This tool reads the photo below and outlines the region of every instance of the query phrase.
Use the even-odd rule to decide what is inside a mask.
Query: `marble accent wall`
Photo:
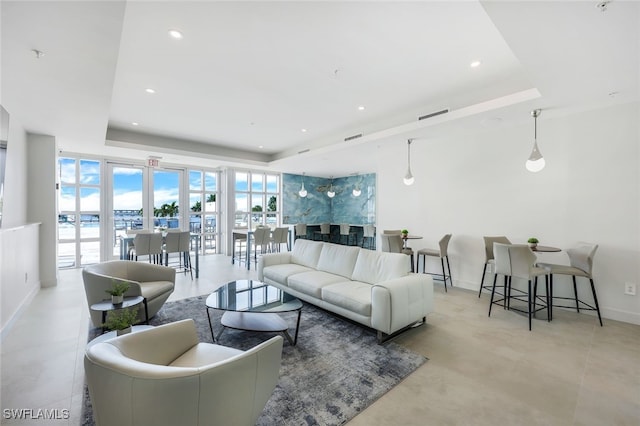
[[[326,193],[332,183],[331,179],[317,177],[288,174],[283,174],[283,224],[305,223],[310,224],[317,224],[325,222],[334,223],[348,223],[356,225],[365,224],[375,224],[376,220],[375,204],[376,188],[376,174],[369,174],[337,178],[333,178],[333,189],[336,193],[335,198],[329,198]],[[308,195],[303,198],[298,195],[303,179]],[[357,197],[353,195],[352,190],[357,186],[361,189],[361,195]]]

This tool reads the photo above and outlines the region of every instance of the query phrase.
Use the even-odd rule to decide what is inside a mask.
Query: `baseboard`
[[[603,320],[607,319],[638,325],[640,325],[640,313],[612,308],[602,307],[600,309]],[[461,281],[457,280],[453,282],[455,287],[473,291],[477,293],[479,288],[477,282]],[[585,311],[584,314],[597,316],[596,315],[595,311]]]
[[[18,308],[11,317],[2,328],[0,331],[0,343],[8,333],[17,319],[21,316],[23,312],[26,308],[32,301],[40,289],[40,283],[31,290],[31,291],[23,300]]]

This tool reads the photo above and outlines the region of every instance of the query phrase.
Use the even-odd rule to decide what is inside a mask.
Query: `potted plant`
[[[137,322],[138,318],[138,307],[132,307],[134,308],[120,309],[109,312],[106,320],[103,326],[112,331],[116,331],[117,336],[131,332],[131,326]]]
[[[528,242],[531,249],[535,249],[537,246],[538,242],[539,242],[537,238],[533,237],[532,237],[530,238],[529,238],[527,242]]]
[[[409,231],[406,229],[402,229],[401,232],[403,238],[407,238]]]
[[[111,295],[112,301],[114,305],[123,303],[124,293],[129,290],[130,284],[126,281],[112,280],[112,289],[105,290],[105,292]]]

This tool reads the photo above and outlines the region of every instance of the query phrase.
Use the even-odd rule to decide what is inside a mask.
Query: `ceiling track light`
[[[539,172],[544,168],[546,164],[545,160],[539,150],[537,143],[537,118],[541,113],[541,109],[537,109],[530,112],[534,119],[534,143],[532,151],[525,165],[527,170],[531,172]]]
[[[308,193],[304,185],[304,177],[305,173],[303,173],[301,180],[301,188],[298,193],[301,198],[305,198],[306,197]]]
[[[410,166],[411,166],[410,155],[410,146],[413,139],[409,139],[407,140],[408,150],[408,165],[407,172],[403,180],[405,185],[409,186],[413,184],[415,180],[414,176],[412,174]]]

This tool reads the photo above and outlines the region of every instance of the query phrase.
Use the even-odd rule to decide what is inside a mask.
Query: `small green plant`
[[[110,289],[105,290],[105,292],[113,296],[120,296],[124,294],[125,292],[129,290],[130,286],[128,282],[124,281],[113,280],[112,283],[112,288]]]
[[[410,232],[406,229],[402,229],[401,233],[403,234],[407,234]]]
[[[110,311],[105,322],[103,326],[112,331],[123,330],[131,326],[137,322],[138,318],[138,308],[134,306],[133,308],[121,309]]]
[[[537,238],[533,237],[530,238],[526,241],[531,244],[537,244],[539,242]]]

